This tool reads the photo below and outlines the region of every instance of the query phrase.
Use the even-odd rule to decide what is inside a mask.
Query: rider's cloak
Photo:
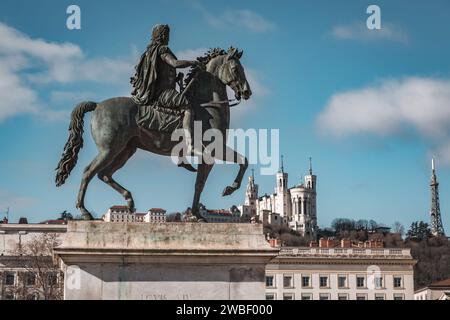
[[[133,100],[139,105],[150,105],[153,100],[157,99],[155,89],[157,81],[157,72],[158,54],[159,54],[161,45],[153,41],[147,48],[146,52],[143,53],[138,64],[135,69],[136,69],[135,76],[131,78],[131,83],[134,88],[132,95]]]

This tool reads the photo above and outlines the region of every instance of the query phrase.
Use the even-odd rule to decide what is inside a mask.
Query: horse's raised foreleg
[[[192,215],[200,219],[201,218],[202,218],[199,213],[199,207],[200,197],[206,183],[208,177],[214,165],[203,163],[199,164],[195,186],[195,192],[192,207]]]
[[[239,164],[240,168],[238,173],[232,185],[225,188],[222,193],[222,196],[228,196],[232,194],[240,188],[243,178],[248,167],[248,162],[247,158],[239,153],[232,149],[227,146],[224,146],[224,152],[220,155],[215,155],[216,159],[229,162],[233,162]]]
[[[123,167],[132,155],[136,152],[137,148],[132,144],[128,146],[118,155],[116,157],[112,163],[98,173],[98,178],[110,186],[124,197],[127,202],[128,208],[130,212],[135,212],[135,206],[133,198],[131,192],[123,187],[112,178],[113,174],[118,170]]]
[[[113,155],[111,151],[107,150],[102,150],[90,164],[85,168],[83,176],[78,195],[76,207],[81,211],[84,220],[93,220],[93,218],[89,211],[85,208],[84,201],[87,188],[89,183],[96,173],[97,173],[101,170],[110,164],[113,160],[115,155]]]

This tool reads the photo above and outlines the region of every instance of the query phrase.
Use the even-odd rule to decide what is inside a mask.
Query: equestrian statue
[[[203,219],[199,214],[200,197],[208,177],[214,165],[214,159],[233,162],[240,165],[239,171],[233,183],[225,188],[222,195],[227,196],[239,189],[248,164],[247,158],[226,145],[226,138],[230,123],[230,109],[232,100],[228,99],[226,87],[229,86],[234,92],[237,104],[243,99],[248,100],[252,94],[243,67],[240,62],[243,52],[231,47],[228,51],[218,48],[210,49],[205,55],[194,60],[178,60],[168,46],[170,31],[169,25],[157,25],[153,28],[151,42],[137,64],[135,74],[131,79],[133,90],[130,97],[118,97],[109,99],[99,103],[89,101],[78,104],[72,112],[69,130],[69,137],[56,170],[56,186],[62,186],[77,163],[79,150],[83,147],[84,115],[92,111],[91,132],[99,153],[84,170],[76,205],[85,220],[93,220],[92,214],[86,209],[84,202],[88,184],[95,175],[118,192],[125,198],[129,212],[135,212],[134,200],[130,192],[114,180],[113,176],[116,171],[122,168],[139,148],[160,155],[174,157],[173,149],[181,142],[173,138],[173,133],[179,129],[183,132],[184,152],[177,154],[178,166],[197,173],[194,196],[191,209],[192,216],[198,219]],[[211,152],[209,147],[213,142],[202,141],[203,133],[212,128],[224,136],[220,152]],[[199,165],[195,169],[187,160],[188,156],[200,158]],[[193,134],[194,122],[201,124],[201,137]],[[177,73],[177,69],[192,67],[185,80],[182,73]]]

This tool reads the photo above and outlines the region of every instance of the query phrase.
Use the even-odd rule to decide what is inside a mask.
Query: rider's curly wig
[[[170,30],[170,29],[169,25],[163,24],[157,24],[159,25],[155,25],[152,30],[152,42],[158,43],[159,44],[163,43],[165,39],[169,36]]]

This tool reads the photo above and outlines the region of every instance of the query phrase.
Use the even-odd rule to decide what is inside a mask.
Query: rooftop
[[[128,210],[128,207],[126,206],[120,205],[116,205],[109,208],[112,210]]]
[[[166,212],[166,210],[162,208],[152,208],[147,211],[156,212]]]
[[[221,209],[223,210],[207,210],[207,213],[211,215],[217,215],[230,216],[233,214],[230,211],[226,210],[225,210]]]
[[[435,282],[434,282],[428,286],[429,288],[440,287],[450,287],[450,278],[443,280]]]

